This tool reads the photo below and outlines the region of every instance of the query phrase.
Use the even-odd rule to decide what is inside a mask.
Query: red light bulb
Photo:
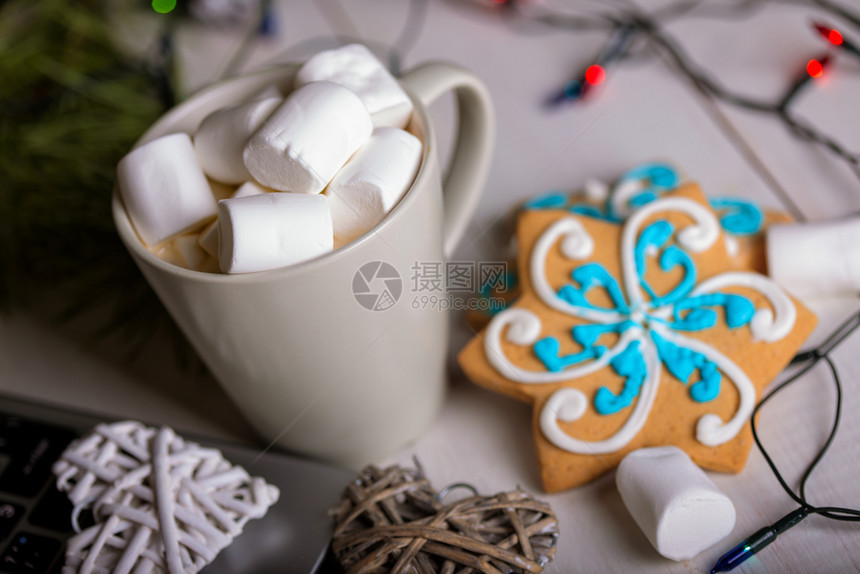
[[[823,66],[818,60],[812,59],[814,60],[810,60],[807,66],[807,71],[810,76],[814,78],[820,78],[823,74]]]
[[[834,45],[841,45],[843,42],[843,38],[840,32],[832,28],[827,35],[827,39]]]
[[[606,76],[605,70],[599,65],[595,64],[588,67],[585,73],[585,79],[589,84],[594,85],[598,85],[604,81]]]

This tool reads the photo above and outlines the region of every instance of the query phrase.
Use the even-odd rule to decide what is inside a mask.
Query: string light
[[[860,327],[860,313],[856,313],[834,330],[818,348],[795,355],[791,365],[805,365],[800,370],[779,385],[758,403],[752,413],[750,423],[754,440],[782,489],[800,506],[772,525],[761,529],[721,557],[712,569],[711,574],[730,571],[763,549],[775,540],[777,536],[795,526],[808,516],[814,514],[830,519],[851,522],[860,522],[860,510],[849,508],[829,506],[813,506],[808,502],[806,485],[811,475],[828,450],[836,435],[841,417],[842,403],[842,385],[838,371],[830,356],[834,350]],[[824,362],[828,366],[836,391],[835,415],[827,439],[805,470],[799,485],[798,494],[790,488],[762,443],[757,431],[756,419],[763,408],[776,394],[798,381],[820,362]]]
[[[840,32],[821,23],[813,21],[812,26],[819,32],[821,36],[829,41],[834,45],[838,46],[843,43],[843,38]]]
[[[836,29],[822,23],[813,21],[812,24],[813,28],[825,39],[831,43],[832,45],[851,53],[860,58],[860,47],[847,39]]]
[[[548,100],[546,105],[553,107],[566,101],[575,101],[584,97],[591,87],[599,85],[605,81],[607,74],[606,69],[624,56],[628,50],[635,34],[635,27],[631,25],[620,25],[615,31],[594,64],[588,66],[580,78],[566,83],[562,90]]]
[[[177,0],[152,0],[151,5],[153,10],[161,14],[166,14],[172,12],[175,8],[177,4]]]
[[[823,74],[824,70],[824,66],[817,59],[813,59],[808,62],[807,67],[807,73],[813,78],[820,78]]]
[[[601,84],[605,79],[606,73],[603,67],[597,64],[595,64],[588,67],[585,73],[585,80],[590,84],[595,86]]]

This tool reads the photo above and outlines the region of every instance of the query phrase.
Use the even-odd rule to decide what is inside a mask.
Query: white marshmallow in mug
[[[767,231],[766,242],[768,274],[778,283],[794,295],[810,298],[860,294],[860,218],[856,218],[812,223],[771,225]]]
[[[248,181],[244,183],[233,193],[232,198],[237,198],[248,197],[268,193],[273,191],[262,186],[253,181]]]
[[[243,154],[244,146],[251,136],[284,100],[279,97],[253,101],[220,109],[207,116],[201,123],[194,137],[194,143],[199,161],[204,171],[210,177],[226,184],[237,184],[249,180],[251,177],[244,163]]]
[[[339,241],[350,241],[365,233],[381,221],[390,210],[399,202],[410,186],[415,176],[421,159],[422,145],[419,139],[408,132],[395,128],[377,128],[370,138],[338,173],[326,189],[325,194],[329,198],[335,235]]]
[[[198,163],[190,137],[184,133],[176,133],[153,140],[131,151],[117,165],[117,183],[125,208],[139,236],[145,245],[150,246],[157,244],[196,226],[217,214],[217,206],[209,184]]]
[[[678,561],[691,558],[725,538],[734,528],[736,513],[731,500],[723,494],[685,452],[674,446],[637,449],[626,456],[617,468],[616,483],[626,507],[653,546],[662,556]]]
[[[307,61],[298,71],[296,77],[296,87],[316,81],[327,80],[347,87],[359,96],[372,116],[374,127],[389,126],[403,128],[407,125],[413,110],[413,104],[398,82],[368,48],[358,43],[318,53]]]
[[[198,243],[200,247],[209,254],[214,256],[218,256],[219,239],[219,228],[217,219],[201,230]],[[233,192],[230,198],[232,199],[252,196],[264,194],[272,191],[261,186],[252,181],[247,181]]]
[[[322,195],[283,193],[267,193],[254,196],[223,200],[219,204],[219,262],[222,272],[234,274],[268,270],[302,262],[333,250],[333,237],[331,215],[326,197]]]
[[[251,175],[262,185],[278,190],[312,194],[321,192],[345,163],[371,135],[373,128],[369,113],[357,95],[340,85],[329,82],[314,82],[297,89],[269,117],[248,141],[244,150],[244,162]]]
[[[201,230],[198,240],[198,243],[201,248],[210,255],[217,257],[218,255],[219,241],[219,223],[217,218]]]

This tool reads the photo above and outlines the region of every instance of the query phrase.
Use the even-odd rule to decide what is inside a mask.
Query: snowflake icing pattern
[[[706,414],[697,421],[695,438],[705,446],[717,446],[732,440],[748,420],[755,404],[756,390],[748,375],[721,351],[684,333],[708,331],[718,323],[717,309],[722,309],[728,329],[749,328],[755,340],[778,342],[790,333],[798,315],[793,300],[764,275],[730,270],[698,283],[696,266],[689,254],[706,251],[720,238],[720,224],[713,212],[695,201],[680,196],[651,201],[628,218],[621,235],[621,285],[600,263],[588,262],[572,270],[572,282],[555,291],[545,278],[546,261],[551,248],[558,242],[562,254],[573,261],[590,258],[595,242],[575,216],[555,221],[536,241],[530,264],[531,281],[537,298],[556,311],[588,322],[574,326],[570,334],[582,349],[574,354],[559,355],[560,343],[555,337],[541,337],[541,318],[525,308],[511,308],[497,315],[488,327],[484,341],[486,358],[497,371],[514,382],[540,384],[570,381],[609,367],[626,381],[618,394],[602,386],[593,398],[593,408],[602,415],[625,411],[640,396],[627,420],[613,436],[596,442],[577,439],[564,432],[557,422],[572,422],[582,417],[590,403],[582,391],[567,386],[554,392],[540,411],[539,425],[544,436],[556,446],[571,453],[596,454],[618,451],[630,442],[644,426],[656,398],[663,367],[686,385],[697,372],[699,378],[689,386],[690,398],[702,404],[717,398],[726,379],[737,387],[741,403],[727,422],[715,414]],[[667,293],[658,296],[645,279],[648,257],[654,257],[664,272],[680,267],[684,278]],[[534,371],[516,366],[503,354],[502,338],[511,343],[530,346],[546,370]],[[656,219],[640,230],[645,222],[660,212],[685,212],[694,222],[678,229],[666,219]],[[724,291],[732,286],[755,290],[767,299],[771,307],[757,308],[748,297]],[[600,307],[588,302],[587,294],[601,288],[612,301],[612,307]],[[600,337],[609,332],[619,336],[611,349],[597,343]]]

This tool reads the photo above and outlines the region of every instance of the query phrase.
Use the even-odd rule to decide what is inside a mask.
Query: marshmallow
[[[856,294],[860,291],[860,218],[813,223],[773,225],[768,228],[766,239],[768,273],[775,281],[797,296],[820,297]]]
[[[217,219],[216,219],[201,231],[198,242],[199,246],[209,255],[218,256],[219,242],[219,227]],[[252,181],[247,181],[237,189],[231,193],[229,197],[233,199],[264,194],[273,191],[260,186]]]
[[[287,193],[269,193],[248,197],[224,200],[219,203],[219,231],[220,235],[219,260],[222,273],[247,273],[282,267],[310,259],[331,251],[333,247],[333,234],[330,210],[325,196]]]
[[[174,243],[176,249],[181,256],[187,268],[192,269],[199,269],[208,258],[208,254],[198,243],[199,239],[197,234],[191,235],[182,235],[175,238]]]
[[[350,241],[367,232],[384,218],[387,213],[397,204],[411,185],[421,160],[422,143],[413,135],[400,129],[387,127],[375,130],[372,136],[337,174],[325,191],[330,203],[335,236],[341,241]]]
[[[148,246],[159,243],[196,226],[217,214],[217,207],[207,180],[197,161],[190,137],[184,132],[161,137],[134,149],[119,162],[117,168],[118,186],[126,211],[143,243]]]
[[[298,88],[271,115],[248,141],[244,150],[244,161],[248,170],[259,183],[276,190],[309,193],[320,193],[345,163],[370,136],[373,128],[369,113],[358,97],[348,89],[330,82],[315,82]]]
[[[207,175],[214,179],[227,184],[237,184],[250,179],[250,175],[243,161],[243,150],[246,143],[251,136],[278,106],[283,101],[280,97],[257,100],[220,109],[207,116],[201,123],[194,137],[194,144],[200,164]]]
[[[247,101],[250,102],[259,101],[271,98],[276,98],[283,99],[283,95],[277,86],[273,85],[268,85],[266,88],[250,97]]]
[[[233,199],[252,196],[270,192],[272,191],[261,186],[252,181],[247,181],[236,190],[232,196]]]
[[[410,118],[413,108],[412,102],[396,80],[368,48],[359,44],[354,44],[318,53],[307,61],[296,74],[296,87],[312,82],[326,80],[341,84],[356,93],[364,103],[371,115],[375,127],[391,126],[401,128],[406,126]]]
[[[219,230],[218,219],[214,220],[201,231],[198,240],[200,247],[210,255],[217,257],[218,255],[219,241]]]
[[[616,484],[627,509],[648,539],[662,556],[678,561],[691,558],[725,538],[733,529],[735,522],[735,509],[730,499],[722,493],[699,467],[695,465],[686,453],[674,446],[639,449],[627,455],[617,469]]]

